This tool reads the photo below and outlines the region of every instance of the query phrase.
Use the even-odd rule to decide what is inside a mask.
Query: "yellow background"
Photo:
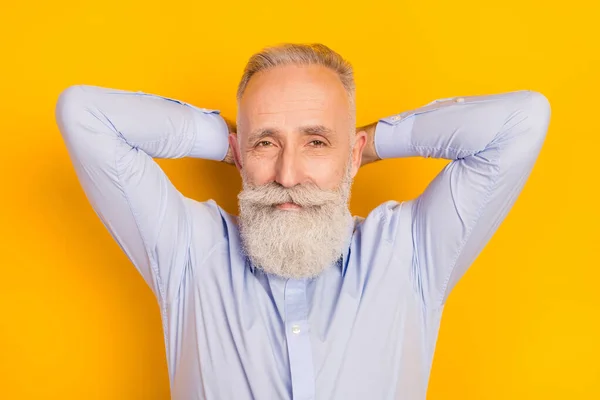
[[[358,123],[364,124],[438,98],[524,89],[540,90],[550,99],[553,114],[548,136],[534,170],[519,199],[498,232],[451,295],[443,319],[430,381],[428,399],[600,399],[599,189],[600,1],[577,0],[555,3],[540,0],[368,1],[174,1],[111,1],[3,2],[0,12],[0,99],[2,160],[0,252],[0,399],[168,399],[168,379],[159,311],[152,294],[95,216],[78,184],[53,118],[58,92],[72,84],[91,84],[157,93],[219,110],[226,116],[235,117],[235,90],[247,57],[265,45],[286,41],[323,42],[347,57],[355,66],[358,91]],[[418,195],[447,161],[414,159],[389,160],[362,169],[356,180],[351,209],[362,216],[385,199],[408,199]],[[235,212],[239,178],[234,168],[214,162],[188,159],[160,161],[174,182],[187,195],[199,200],[216,199],[228,212]]]

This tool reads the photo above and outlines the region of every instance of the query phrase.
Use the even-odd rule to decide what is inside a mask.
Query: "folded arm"
[[[367,160],[416,156],[440,158],[452,160],[433,180],[419,197],[412,201],[413,213],[412,232],[414,253],[413,266],[418,287],[425,303],[434,306],[443,306],[449,293],[489,240],[509,211],[523,187],[532,169],[544,141],[550,118],[549,101],[541,93],[530,91],[518,91],[493,95],[462,97],[437,100],[423,107],[379,120],[375,125],[372,146],[377,155],[367,156]]]
[[[172,184],[153,158],[178,158],[187,156],[215,160],[224,160],[228,147],[228,126],[217,110],[201,109],[176,100],[144,93],[81,85],[70,87],[60,94],[56,107],[56,119],[79,180],[92,206],[108,230],[140,272],[159,300],[166,302],[178,288],[190,241],[190,230],[185,199]],[[211,219],[207,209],[207,225]]]

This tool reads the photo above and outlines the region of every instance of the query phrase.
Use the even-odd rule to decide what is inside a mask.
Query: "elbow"
[[[60,93],[55,106],[55,117],[61,134],[67,135],[72,131],[71,127],[85,116],[86,104],[85,93],[82,85],[74,85],[65,89]]]
[[[550,120],[551,114],[551,108],[550,103],[546,96],[539,92],[531,91],[529,99],[530,103],[528,118],[531,130],[543,140],[545,138]]]
[[[55,116],[57,125],[60,133],[65,143],[69,149],[76,153],[92,153],[94,147],[92,139],[87,133],[89,132],[89,127],[94,126],[96,122],[93,113],[93,100],[88,92],[83,85],[75,85],[67,88],[62,91],[59,96],[55,108]]]
[[[530,169],[537,158],[544,144],[546,137],[551,114],[551,109],[549,101],[542,93],[534,91],[524,91],[518,101],[514,103],[514,108],[508,121],[515,121],[506,125],[502,135],[498,136],[498,141],[503,143],[500,147],[504,154],[503,158],[506,168],[517,171],[522,169],[526,170]]]

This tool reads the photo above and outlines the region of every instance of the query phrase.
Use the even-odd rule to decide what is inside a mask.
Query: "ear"
[[[237,138],[237,133],[230,133],[228,137],[229,145],[229,146],[233,160],[238,170],[241,174],[242,165],[241,160],[241,154]]]
[[[367,143],[368,134],[365,130],[361,130],[356,133],[354,144],[352,151],[352,177],[354,178],[358,171],[358,170],[362,164],[362,160],[363,152]]]

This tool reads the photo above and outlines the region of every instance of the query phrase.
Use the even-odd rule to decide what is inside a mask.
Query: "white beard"
[[[260,186],[249,185],[243,173],[243,189],[239,196],[239,227],[244,250],[253,265],[268,273],[287,278],[308,278],[317,276],[325,269],[334,263],[342,256],[352,218],[348,206],[352,181],[349,163],[342,181],[337,190],[323,190],[312,184],[300,185],[290,188],[285,188],[274,182]],[[280,210],[274,205],[291,202],[303,207],[296,210]]]

